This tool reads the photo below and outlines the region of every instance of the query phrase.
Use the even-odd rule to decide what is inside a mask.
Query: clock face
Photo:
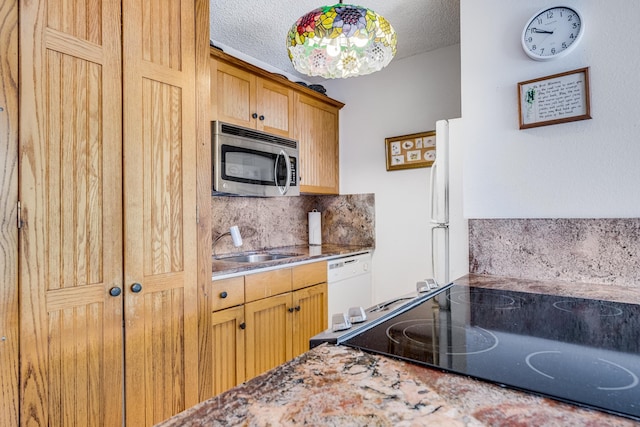
[[[581,17],[574,9],[562,6],[558,6],[542,10],[535,14],[523,30],[522,39],[522,45],[524,50],[529,57],[538,60],[546,60],[563,56],[570,52],[578,43],[584,31],[584,26]]]

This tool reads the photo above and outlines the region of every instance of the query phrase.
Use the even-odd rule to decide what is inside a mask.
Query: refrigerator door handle
[[[437,229],[443,229],[445,233],[444,238],[445,238],[444,247],[445,252],[444,279],[446,285],[449,280],[449,258],[448,254],[449,248],[449,238],[448,233],[449,223],[439,223],[435,221],[432,221],[431,232],[431,259],[433,278],[437,281],[438,277],[439,277],[436,264],[436,258],[437,258],[435,241],[435,233]],[[443,283],[438,283],[439,286]]]
[[[430,219],[431,223],[436,223],[435,210],[435,205],[437,200],[437,196],[435,192],[435,187],[436,189],[435,182],[436,176],[437,160],[434,160],[431,167],[430,176],[430,194],[431,198],[430,215]]]

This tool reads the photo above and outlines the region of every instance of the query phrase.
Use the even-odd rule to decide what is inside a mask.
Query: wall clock
[[[551,60],[566,55],[577,46],[584,32],[584,23],[582,17],[575,9],[564,6],[556,6],[543,9],[534,14],[523,29],[521,40],[524,51],[531,58],[537,60]]]

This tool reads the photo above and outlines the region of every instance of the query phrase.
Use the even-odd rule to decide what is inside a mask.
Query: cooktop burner
[[[462,286],[454,285],[409,310],[385,321],[345,341],[346,345],[477,378],[569,402],[640,420],[640,326],[640,305]]]

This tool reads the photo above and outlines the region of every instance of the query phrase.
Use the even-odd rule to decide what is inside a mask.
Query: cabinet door
[[[215,312],[211,315],[212,332],[211,339],[212,361],[212,380],[213,396],[244,382],[245,378],[245,329],[244,306],[239,306]]]
[[[328,312],[327,299],[328,295],[327,284],[323,283],[293,292],[293,305],[294,309],[293,328],[293,357],[303,353],[309,350],[309,342],[310,338],[326,329]]]
[[[245,304],[246,328],[246,378],[250,379],[291,359],[292,355],[292,338],[291,334],[292,322],[292,314],[289,310],[291,306],[291,292]]]
[[[54,426],[69,425],[122,425],[122,320],[122,294],[110,297],[110,288],[122,289],[122,266],[121,74],[120,3],[75,0],[72,9],[65,9],[58,1],[34,0],[20,3],[20,129],[19,190],[24,224],[20,232],[20,328],[21,424],[26,425]]]
[[[338,140],[339,112],[337,108],[303,94],[296,94],[296,132],[295,137],[300,141],[300,151],[301,191],[307,193],[330,194],[339,194],[339,151]]]
[[[211,79],[210,83],[212,120],[217,120],[242,126],[252,128],[256,128],[256,119],[252,117],[256,112],[256,76],[251,73],[223,62],[212,59],[210,60],[211,70]]]
[[[198,371],[197,298],[196,180],[195,41],[194,27],[196,2],[189,0],[133,0],[123,2],[123,67],[124,119],[125,301],[126,424],[134,427],[155,424],[197,403]]]
[[[257,78],[257,106],[256,111],[258,115],[256,126],[259,129],[269,133],[280,135],[284,137],[293,137],[294,133],[293,124],[294,98],[293,91],[289,88],[283,85],[265,79]]]

